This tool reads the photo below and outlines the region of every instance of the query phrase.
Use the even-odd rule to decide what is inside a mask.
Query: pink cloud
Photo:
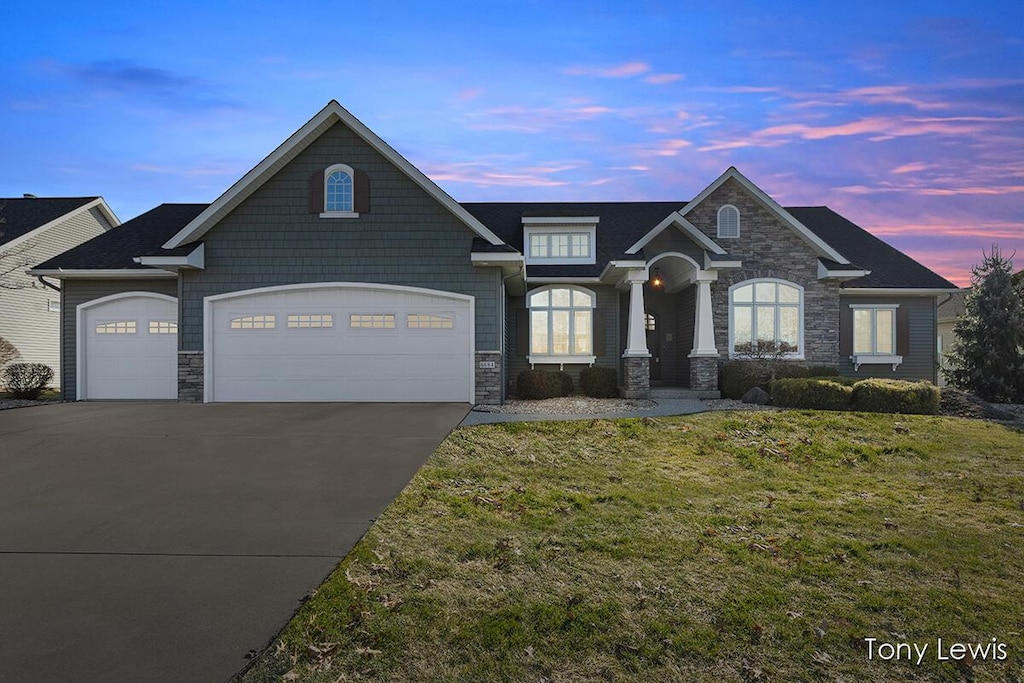
[[[592,119],[622,112],[602,105],[586,104],[580,106],[536,108],[517,105],[513,106],[490,108],[471,116],[467,127],[478,130],[500,130],[530,133],[538,133]]]
[[[850,101],[872,104],[902,104],[909,105],[922,110],[950,108],[950,104],[945,102],[932,102],[910,95],[911,87],[903,85],[892,85],[888,86],[874,86],[857,88],[843,91],[839,94],[840,99]]]
[[[676,82],[684,78],[683,74],[669,73],[660,73],[658,74],[651,74],[643,79],[647,84],[661,85]]]
[[[892,170],[891,173],[896,174],[914,173],[925,170],[930,167],[928,164],[921,162],[913,162],[904,164]]]
[[[460,101],[469,101],[473,100],[477,98],[482,94],[482,90],[478,88],[467,88],[460,91],[457,96]]]
[[[575,76],[582,76],[596,78],[625,78],[642,75],[650,71],[651,69],[650,65],[641,61],[633,61],[607,67],[585,66],[575,66],[565,69],[564,73]]]
[[[637,153],[641,156],[672,157],[679,155],[680,151],[693,145],[690,141],[683,139],[667,139],[658,141],[652,146],[644,146],[638,149]]]

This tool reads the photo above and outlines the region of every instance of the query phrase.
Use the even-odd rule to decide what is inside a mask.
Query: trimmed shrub
[[[866,379],[855,383],[852,393],[854,409],[859,411],[916,414],[938,414],[940,401],[940,393],[937,387],[927,382],[913,382],[890,379]]]
[[[772,379],[818,377],[839,375],[838,369],[831,366],[806,366],[783,361],[738,360],[728,362],[722,366],[719,386],[723,397],[738,400],[750,389],[756,386],[768,391]]]
[[[592,366],[581,371],[579,378],[579,385],[582,392],[588,396],[598,398],[618,398],[619,394],[618,379],[618,374],[615,369],[606,367]]]
[[[771,394],[774,405],[785,407],[825,410],[851,410],[853,389],[848,382],[835,381],[839,378],[787,378],[775,380],[771,384]]]
[[[47,365],[39,363],[15,363],[5,366],[0,372],[0,383],[5,386],[13,398],[28,399],[37,399],[42,391],[52,379],[54,374],[52,369]]]
[[[524,370],[517,375],[516,389],[517,397],[521,399],[536,400],[571,395],[573,388],[572,378],[566,373],[559,371],[535,370]]]

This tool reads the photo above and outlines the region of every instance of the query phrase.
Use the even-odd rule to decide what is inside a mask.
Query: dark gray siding
[[[851,304],[899,304],[900,308],[906,308],[909,327],[909,353],[904,354],[903,361],[894,371],[890,365],[861,365],[859,370],[855,372],[849,355],[840,357],[839,366],[841,374],[856,378],[874,377],[912,380],[923,380],[935,382],[938,362],[936,347],[936,300],[932,297],[889,297],[843,296],[840,301],[842,309],[846,309]]]
[[[500,349],[499,308],[501,297],[500,271],[495,268],[474,268],[470,262],[471,243],[475,234],[404,174],[341,123],[336,123],[204,236],[206,269],[184,272],[182,279],[182,349],[203,350],[203,298],[212,295],[267,286],[313,282],[366,282],[421,287],[475,296],[476,342],[477,351]],[[312,172],[340,162],[367,173],[370,191],[370,211],[355,219],[323,219],[308,211],[309,182]]]
[[[177,280],[173,278],[149,279],[108,280],[104,279],[67,279],[62,282],[61,303],[61,367],[62,371],[61,386],[64,400],[76,400],[77,351],[76,322],[77,305],[110,295],[133,291],[153,292],[178,297]]]
[[[611,286],[594,286],[586,284],[579,286],[594,292],[597,298],[597,309],[602,311],[605,341],[604,349],[595,349],[595,365],[609,367],[621,373],[619,365],[622,348],[619,333],[620,321],[619,310],[619,292]],[[508,352],[509,361],[509,387],[513,392],[515,380],[519,373],[530,368],[527,358],[530,349],[515,348],[518,335],[516,328],[516,311],[525,307],[525,297],[509,298],[508,323],[510,328]],[[579,373],[588,366],[581,364],[566,364],[563,370],[573,377],[574,382],[578,384]],[[559,370],[557,365],[536,365],[537,369]]]

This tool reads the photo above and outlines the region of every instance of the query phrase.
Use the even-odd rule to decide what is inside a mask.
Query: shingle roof
[[[206,208],[208,204],[163,204],[135,218],[35,267],[39,270],[114,269],[152,269],[134,262],[134,257],[159,251],[161,245],[180,230]]]
[[[600,219],[597,227],[596,264],[587,266],[530,266],[530,276],[545,277],[555,275],[565,277],[571,276],[592,277],[600,275],[606,263],[611,260],[629,258],[624,252],[672,212],[685,206],[686,202],[607,202],[585,203],[544,202],[540,203],[463,203],[462,206],[505,242],[523,252],[523,217],[596,216]]]
[[[952,295],[949,299],[942,301],[938,307],[938,320],[941,322],[947,320],[954,320],[965,313],[965,297],[970,288],[964,288]]]
[[[845,282],[843,286],[847,288],[929,288],[956,289],[957,286],[827,207],[787,207],[787,211],[823,240],[837,250],[848,259],[871,271],[870,275]]]
[[[95,201],[99,197],[66,197],[64,198],[0,198],[0,216],[3,220],[0,224],[0,245],[7,243],[71,212],[90,202]]]
[[[532,277],[597,277],[610,260],[637,258],[625,254],[626,250],[674,211],[687,205],[681,202],[518,203],[464,203],[463,207],[515,250],[523,252],[522,216],[599,216],[595,265],[530,266]],[[859,267],[872,271],[870,275],[843,283],[845,287],[888,288],[957,288],[953,284],[830,209],[826,207],[792,207],[786,209],[801,223]],[[58,269],[146,269],[132,259],[141,255],[189,253],[195,245],[186,245],[174,250],[162,250],[161,246],[206,208],[208,204],[164,204],[36,267],[41,270]],[[509,251],[509,247],[489,245],[477,237],[472,250],[492,252]],[[851,268],[835,264],[838,269]]]

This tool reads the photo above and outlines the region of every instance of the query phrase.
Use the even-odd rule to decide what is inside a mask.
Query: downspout
[[[57,292],[61,292],[61,288],[48,282],[44,278],[45,276],[40,275],[35,277],[42,285]]]

